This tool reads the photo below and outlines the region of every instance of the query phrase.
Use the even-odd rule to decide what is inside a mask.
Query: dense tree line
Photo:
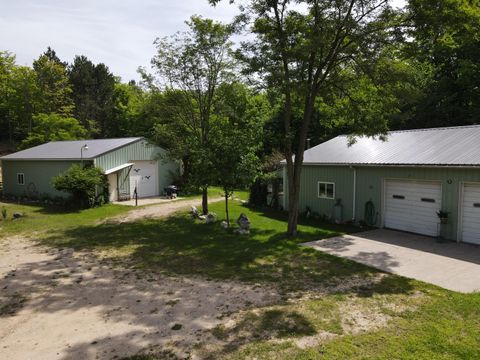
[[[60,60],[53,49],[49,48],[34,61],[32,67],[16,65],[14,54],[7,51],[0,52],[0,140],[20,144],[20,147],[27,147],[53,140],[69,140],[77,138],[103,138],[135,135],[140,136],[149,136],[159,113],[155,103],[158,95],[143,90],[133,82],[122,83],[119,78],[113,75],[105,64],[95,64],[84,56],[76,56],[71,64]]]

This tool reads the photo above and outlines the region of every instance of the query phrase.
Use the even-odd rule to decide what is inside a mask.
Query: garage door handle
[[[393,198],[396,199],[405,199],[405,196],[397,195],[393,195]]]
[[[480,208],[480,203],[475,203],[474,202],[473,207],[478,208]]]

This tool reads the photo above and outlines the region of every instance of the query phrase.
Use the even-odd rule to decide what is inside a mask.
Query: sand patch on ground
[[[1,243],[0,256],[0,309],[4,309],[0,316],[0,358],[12,360],[19,359],[107,359],[131,355],[150,350],[157,352],[170,350],[180,357],[187,357],[196,344],[209,342],[212,338],[210,329],[221,323],[226,316],[248,307],[261,307],[280,301],[277,292],[271,288],[226,281],[220,282],[197,278],[175,277],[110,266],[108,262],[99,260],[91,254],[65,249],[52,249],[41,247],[19,237],[15,237]]]

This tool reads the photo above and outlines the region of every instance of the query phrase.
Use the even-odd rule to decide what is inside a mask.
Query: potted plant
[[[442,224],[448,224],[448,215],[449,213],[445,211],[441,210],[440,210],[438,211],[437,212],[437,216],[439,217],[441,225]]]

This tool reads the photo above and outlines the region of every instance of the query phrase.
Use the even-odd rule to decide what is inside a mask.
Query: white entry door
[[[158,174],[156,161],[135,161],[130,172],[130,186],[132,197],[135,187],[137,188],[138,197],[158,196],[157,181],[157,174]]]
[[[465,184],[463,193],[462,216],[462,241],[476,244],[480,244],[480,185],[476,184]]]
[[[436,182],[413,181],[387,180],[385,183],[385,227],[388,228],[431,236],[438,236],[438,217],[436,212],[441,209],[441,200],[442,192],[440,183]]]
[[[113,173],[108,175],[109,191],[109,200],[110,202],[117,201],[118,199],[118,188],[117,173]]]

